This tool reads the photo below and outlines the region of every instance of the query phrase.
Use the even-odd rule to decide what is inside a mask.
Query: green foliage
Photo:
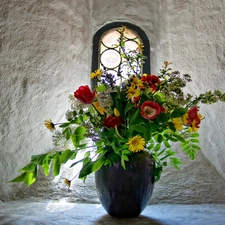
[[[38,167],[41,166],[46,177],[47,175],[48,177],[51,167],[52,163],[52,167],[53,175],[56,176],[59,174],[61,165],[62,164],[66,163],[68,160],[73,159],[76,155],[76,151],[72,151],[68,149],[64,150],[66,151],[52,151],[45,154],[35,155],[33,155],[30,162],[26,166],[19,170],[22,174],[9,182],[24,182],[28,187],[36,181],[37,175]]]
[[[187,109],[185,108],[177,108],[174,110],[173,111],[171,114],[171,118],[175,118],[183,116],[187,111]]]
[[[86,176],[96,171],[97,170],[103,165],[104,161],[104,155],[103,155],[101,156],[100,156],[97,160],[93,162],[94,161],[89,161],[89,159],[86,163],[85,161],[83,167],[81,170],[79,174],[79,178],[83,179],[87,177]]]
[[[199,139],[198,141],[199,134],[197,133],[193,133],[185,142],[181,143],[181,148],[186,154],[187,155],[189,156],[191,160],[194,160],[196,156],[198,150],[201,150],[200,146],[198,145],[199,143]]]

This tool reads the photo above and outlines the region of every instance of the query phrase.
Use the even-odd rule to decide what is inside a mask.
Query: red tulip
[[[148,84],[151,89],[152,87],[152,92],[156,91],[157,84],[158,85],[160,85],[160,80],[157,76],[153,75],[149,75],[145,76],[142,76],[141,80],[145,83],[146,83]]]
[[[109,115],[109,117],[108,115],[104,121],[103,125],[106,127],[111,128],[111,127],[113,128],[117,125],[121,124],[122,122],[122,118],[120,116],[116,117]]]
[[[78,100],[84,104],[91,104],[94,100],[96,96],[96,92],[95,89],[92,93],[88,85],[85,86],[80,86],[74,93],[74,97],[78,99]]]
[[[151,101],[146,101],[142,104],[141,109],[141,114],[144,118],[149,120],[153,119],[161,112],[161,108],[159,104],[155,102]]]

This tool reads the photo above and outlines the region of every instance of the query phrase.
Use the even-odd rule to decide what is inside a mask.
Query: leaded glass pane
[[[127,77],[128,72],[129,74],[128,67],[125,62],[124,59],[121,58],[120,54],[122,50],[118,48],[118,40],[120,36],[120,34],[118,31],[119,27],[117,28],[111,29],[104,33],[101,39],[100,46],[100,50],[99,67],[100,69],[105,70],[113,74],[121,74],[124,78],[128,78]],[[129,51],[136,50],[142,41],[138,35],[137,34],[137,33],[127,28],[124,36],[125,38],[125,51]],[[142,70],[142,66],[136,66],[135,70],[139,72],[143,71]]]

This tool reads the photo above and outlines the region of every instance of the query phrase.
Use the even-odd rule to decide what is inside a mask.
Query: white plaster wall
[[[6,200],[10,199],[38,197],[48,199],[68,198],[72,201],[98,202],[95,190],[93,176],[89,177],[85,184],[77,180],[73,184],[73,190],[68,193],[61,179],[44,178],[43,175],[31,188],[27,188],[23,185],[7,184],[8,180],[17,175],[15,171],[25,164],[32,154],[45,152],[51,148],[51,134],[47,132],[43,125],[43,120],[47,117],[57,120],[62,119],[67,108],[67,94],[73,92],[79,85],[89,83],[89,75],[91,64],[91,56],[92,36],[101,26],[114,21],[124,21],[133,23],[141,27],[149,37],[151,48],[151,63],[152,73],[157,73],[164,60],[173,61],[173,69],[177,69],[184,73],[189,72],[193,77],[193,85],[188,89],[197,94],[204,90],[216,88],[224,89],[224,42],[223,25],[225,21],[224,15],[224,1],[215,1],[151,0],[125,0],[121,1],[97,0],[90,1],[74,0],[56,0],[47,1],[33,0],[3,1],[0,10],[3,19],[1,23],[1,50],[0,54],[1,90],[1,130],[0,199]],[[225,202],[225,182],[222,176],[225,177],[224,158],[224,134],[225,126],[223,119],[224,105],[218,104],[211,107],[204,107],[202,112],[206,117],[201,129],[201,145],[203,149],[195,161],[190,162],[182,153],[178,152],[184,163],[180,172],[169,167],[165,172],[162,180],[156,184],[152,199],[153,203],[163,202],[184,203]],[[60,177],[66,176],[64,171]]]
[[[47,131],[44,125],[44,119],[52,118],[53,122],[64,118],[64,114],[68,107],[68,94],[73,93],[81,84],[90,83],[89,78],[91,59],[91,52],[92,32],[90,20],[90,2],[82,0],[8,0],[1,1],[0,8],[0,46],[1,50],[0,55],[0,74],[1,80],[0,84],[1,108],[0,112],[1,124],[0,130],[1,134],[0,165],[0,199],[9,199],[18,198],[32,190],[20,184],[7,184],[9,180],[18,175],[17,170],[26,164],[29,160],[32,154],[38,154],[46,152],[52,148],[51,139],[51,133]],[[51,192],[51,186],[46,183],[40,182],[39,186],[34,186],[33,190],[42,190],[41,196],[46,192]]]
[[[224,62],[225,58],[224,51],[225,53],[225,32],[224,28],[225,18],[225,1],[212,1],[208,0],[196,1],[168,0],[170,1],[161,1],[161,12],[166,12],[165,22],[167,35],[162,40],[165,46],[169,47],[165,53],[167,60],[173,62],[172,67],[182,73],[189,73],[192,77],[193,83],[186,89],[193,94],[199,94],[209,90],[219,89],[225,92],[225,66]],[[184,163],[180,172],[169,170],[165,172],[163,178],[156,186],[153,196],[153,201],[160,196],[161,200],[167,202],[174,198],[179,202],[192,202],[199,203],[200,201],[213,202],[225,202],[224,188],[225,166],[224,167],[225,155],[225,143],[224,139],[225,133],[225,124],[224,119],[225,103],[216,103],[218,104],[208,106],[202,105],[201,112],[205,117],[200,129],[202,153],[198,155],[196,160],[192,162],[185,161],[181,152],[179,156],[183,159]]]
[[[192,1],[178,1],[170,1],[168,13],[172,16],[169,17],[169,38],[168,43],[170,47],[170,60],[174,62],[174,67],[185,73],[186,71],[192,75],[193,83],[188,89],[193,93],[198,94],[208,90],[212,90],[219,89],[225,92],[225,24],[225,1],[208,0]],[[225,178],[225,143],[224,139],[225,135],[225,124],[224,119],[225,103],[216,103],[218,104],[207,106],[202,106],[201,113],[206,117],[200,129],[202,151],[206,157],[216,168],[221,175]]]

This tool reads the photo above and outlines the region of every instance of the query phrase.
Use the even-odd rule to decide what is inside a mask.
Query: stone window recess
[[[97,31],[94,37],[93,42],[92,68],[92,72],[99,68],[105,70],[109,73],[114,74],[121,74],[126,79],[127,69],[128,69],[125,62],[121,57],[120,54],[122,50],[118,46],[118,40],[120,36],[118,29],[121,29],[122,26],[126,26],[125,39],[125,52],[129,51],[136,50],[139,44],[143,43],[144,46],[143,53],[146,57],[144,64],[140,64],[140,66],[136,69],[144,73],[150,73],[150,58],[149,56],[150,48],[148,39],[143,30],[136,26],[132,24],[124,23],[121,22],[117,23],[108,24],[103,27]],[[97,84],[92,81],[92,88]]]

